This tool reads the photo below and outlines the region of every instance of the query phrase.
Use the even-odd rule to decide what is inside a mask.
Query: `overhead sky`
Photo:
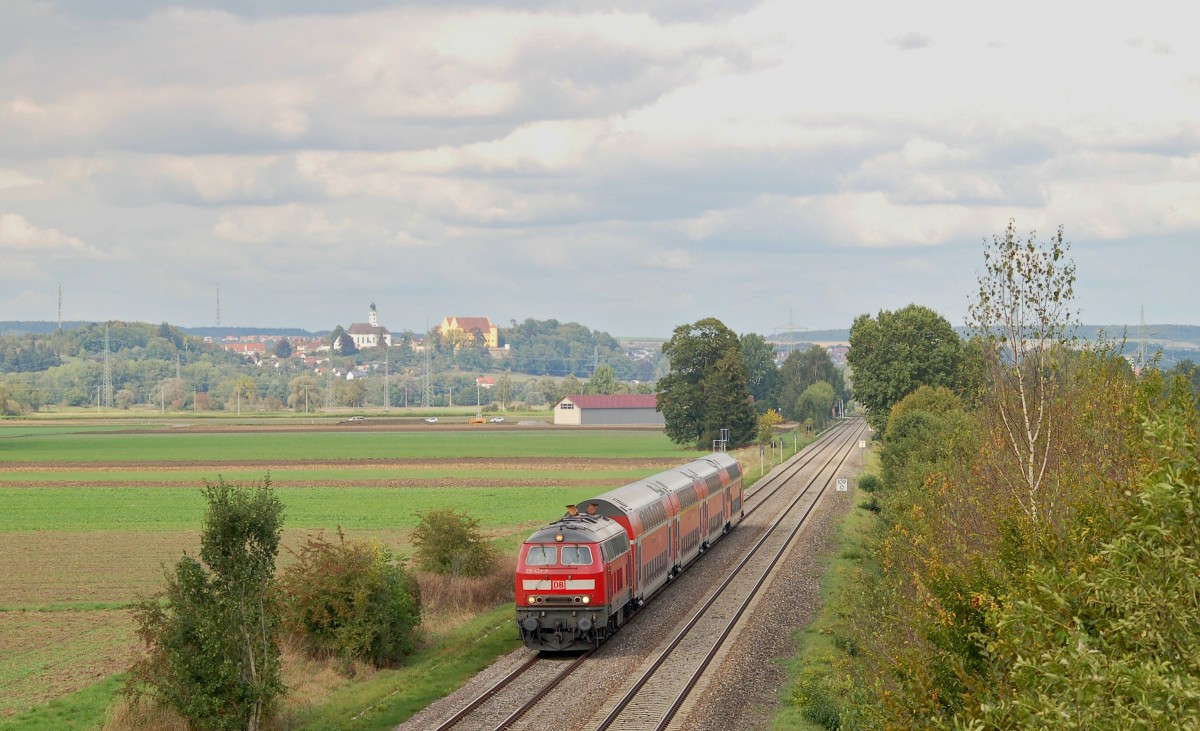
[[[117,319],[204,326],[220,324],[326,329],[363,320],[372,301],[391,330],[422,330],[447,315],[571,320],[621,336],[666,336],[678,325],[714,315],[739,333],[846,327],[860,314],[922,303],[961,325],[982,264],[982,241],[1003,232],[1009,219],[1044,241],[1062,225],[1077,266],[1081,318],[1092,325],[1148,322],[1200,323],[1200,3],[946,2],[753,2],[725,0],[521,0],[506,3],[277,0],[171,3],[148,0],[5,0],[0,7],[0,320],[55,320],[60,284],[64,320]]]

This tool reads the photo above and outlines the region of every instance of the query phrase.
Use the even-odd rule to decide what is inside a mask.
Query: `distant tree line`
[[[615,393],[651,390],[659,359],[630,359],[613,337],[578,324],[529,320],[503,330],[509,349],[504,358],[493,358],[479,337],[444,338],[435,330],[423,336],[408,331],[394,334],[392,347],[355,348],[340,326],[325,337],[326,344],[340,343],[340,350],[321,352],[316,366],[301,361],[290,338],[281,338],[259,359],[244,357],[172,325],[122,322],[92,323],[71,329],[0,337],[0,383],[4,397],[0,411],[18,413],[52,405],[73,407],[110,406],[104,387],[106,358],[112,386],[111,407],[126,409],[141,405],[173,410],[288,409],[313,411],[328,406],[346,407],[415,405],[423,402],[425,355],[413,346],[421,340],[430,351],[432,406],[476,404],[501,408],[513,402],[541,406],[553,403],[563,396],[601,388]],[[498,389],[476,389],[475,378],[484,373],[497,374]]]

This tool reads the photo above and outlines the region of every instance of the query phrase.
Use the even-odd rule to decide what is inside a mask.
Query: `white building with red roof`
[[[612,425],[617,426],[640,425],[663,425],[665,422],[662,414],[656,410],[656,396],[652,394],[625,394],[621,395],[576,395],[566,396],[553,406],[554,425]]]

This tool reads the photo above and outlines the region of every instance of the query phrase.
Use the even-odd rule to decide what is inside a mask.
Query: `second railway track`
[[[686,704],[689,691],[701,681],[704,670],[721,653],[722,641],[733,633],[733,614],[741,616],[751,607],[758,591],[769,581],[770,569],[763,566],[776,564],[804,523],[801,516],[810,513],[837,468],[866,429],[860,420],[847,420],[773,470],[746,493],[747,519],[762,507],[765,515],[783,512],[770,526],[746,526],[733,532],[756,539],[753,548],[736,566],[726,583],[710,593],[711,606],[682,621],[688,627],[669,636],[662,629],[642,633],[655,638],[654,647],[639,647],[637,659],[622,656],[623,637],[638,634],[637,625],[648,620],[644,609],[616,637],[594,652],[564,656],[541,656],[526,649],[510,656],[508,673],[496,673],[468,697],[433,715],[423,713],[401,728],[455,730],[546,728],[548,723],[559,729],[654,729],[670,727],[671,717]],[[615,671],[624,679],[604,691],[577,691],[600,675],[612,675]],[[664,591],[676,591],[713,559],[710,555]],[[610,696],[608,701],[599,704],[600,693]],[[722,551],[727,539],[716,546],[714,552]],[[714,640],[707,643],[696,638],[704,636]],[[673,649],[662,649],[673,641]],[[647,604],[653,610],[658,601]],[[636,693],[627,692],[637,684]]]
[[[632,677],[632,683],[595,725],[597,731],[612,729],[669,729],[674,718],[740,623],[779,562],[786,554],[825,490],[832,484],[842,465],[852,452],[859,435],[858,428],[833,434],[828,448],[815,453],[815,458],[804,464],[819,463],[816,472],[788,503],[728,576],[647,665]]]

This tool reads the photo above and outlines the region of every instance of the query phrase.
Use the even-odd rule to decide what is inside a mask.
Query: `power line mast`
[[[217,283],[216,292],[216,327],[220,328],[220,290],[219,283]]]
[[[103,360],[103,384],[102,389],[104,408],[112,408],[113,404],[113,394],[112,375],[110,357],[109,324],[106,322],[105,331],[104,349]]]
[[[331,345],[329,362],[329,366],[327,370],[326,408],[327,411],[332,411],[333,405],[333,393],[334,389],[333,384],[333,357],[332,355],[333,349]]]
[[[427,329],[424,352],[423,393],[423,407],[428,408],[432,405],[432,383],[431,379],[432,363],[432,339],[430,331]]]
[[[60,332],[62,329],[62,298],[61,283],[59,283],[57,293],[57,309],[58,321],[57,325]]]
[[[1137,367],[1139,371],[1144,368],[1146,363],[1145,356],[1146,326],[1144,310],[1144,306],[1140,307],[1140,322],[1138,343],[1138,356]]]
[[[794,321],[794,314],[793,307],[789,306],[789,320],[787,324],[775,327],[772,337],[776,344],[783,344],[785,351],[789,356],[796,348],[799,334],[808,328],[798,325]]]

